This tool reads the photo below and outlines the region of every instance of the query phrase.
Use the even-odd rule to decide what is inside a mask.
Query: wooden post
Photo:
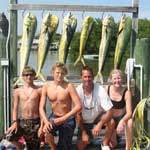
[[[17,10],[11,10],[10,13],[10,52],[9,50],[10,56],[10,78],[12,82],[13,78],[17,76]],[[17,0],[10,0],[11,5],[12,4],[16,4],[17,2]]]
[[[149,58],[150,54],[150,38],[144,38],[140,39],[137,39],[136,42],[134,53],[134,59],[135,57],[136,64],[142,65],[143,69],[143,79],[140,79],[140,74],[139,69],[136,69],[135,72],[136,85],[136,89],[135,94],[138,96],[140,91],[140,95],[142,91],[143,98],[147,97],[148,95],[149,97],[150,91],[149,93],[150,84],[149,86],[150,82],[150,74],[149,76],[150,72]],[[144,81],[143,82],[142,86],[142,90],[141,92],[140,89],[140,80]],[[139,101],[140,99],[140,97],[136,97],[138,98]]]
[[[5,15],[3,14],[5,13],[0,13],[0,19],[1,17],[0,22],[0,59],[1,57],[0,62],[0,137],[1,139],[4,133],[4,124],[5,126],[4,117],[4,100],[6,100],[4,96],[4,83],[5,85],[4,81],[3,72],[4,71],[2,63],[1,64],[2,58],[6,58],[6,43],[7,39],[8,27],[8,21]]]
[[[144,38],[140,39],[137,39],[136,42],[134,53],[134,57],[137,65],[142,66],[143,70],[143,76],[140,80],[140,68],[136,68],[135,71],[135,96],[133,98],[133,109],[135,108],[137,104],[141,99],[141,95],[142,93],[142,98],[148,97],[150,94],[150,67],[149,63],[150,47],[150,38]],[[144,127],[147,133],[149,133],[150,130],[150,108],[150,104],[144,111]],[[140,83],[142,80],[142,92],[140,89]]]
[[[132,30],[131,37],[131,41],[130,44],[131,42],[130,51],[130,57],[133,58],[134,49],[136,41],[138,30],[138,10],[137,12],[133,12],[132,15]],[[138,0],[132,0],[132,5],[133,7],[137,7],[137,11],[139,7],[139,6],[138,2],[139,4]]]
[[[10,81],[9,85],[10,83],[9,90],[10,106],[10,113],[11,115],[12,101],[12,86],[14,77],[18,76],[17,75],[17,17],[18,19],[17,14],[17,10],[11,10],[10,13],[10,30],[9,45],[10,45],[9,52],[9,63],[10,61],[9,70],[9,75]],[[10,3],[13,4],[17,4],[17,0],[10,0]]]

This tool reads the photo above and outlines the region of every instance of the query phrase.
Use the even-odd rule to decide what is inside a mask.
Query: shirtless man
[[[40,141],[37,135],[37,131],[38,131],[40,125],[39,110],[39,106],[41,94],[41,88],[33,84],[33,81],[35,78],[36,73],[35,73],[34,69],[28,66],[27,66],[23,69],[22,76],[24,83],[24,85],[14,90],[13,97],[13,105],[12,120],[12,124],[8,129],[6,134],[6,138],[10,141],[12,142],[12,144],[16,146],[17,150],[21,150],[21,145],[18,141],[18,140],[20,137],[24,137],[25,140],[27,145],[27,150],[39,150],[40,146]],[[19,118],[19,112],[18,114],[19,108],[19,104],[20,102],[21,114],[21,118]]]
[[[75,125],[75,114],[81,110],[81,105],[80,100],[74,87],[72,84],[64,80],[64,78],[67,73],[67,68],[61,63],[57,63],[52,67],[52,71],[54,79],[51,83],[44,85],[42,89],[42,94],[40,104],[40,113],[45,125],[44,130],[46,138],[46,143],[47,141],[51,148],[51,150],[56,150],[56,147],[54,141],[54,136],[55,131],[59,130],[59,139],[57,147],[57,150],[71,150],[72,148],[72,138],[74,133]],[[45,110],[46,100],[47,96],[48,97],[51,107],[52,115],[51,113],[50,118],[49,120],[47,119]]]

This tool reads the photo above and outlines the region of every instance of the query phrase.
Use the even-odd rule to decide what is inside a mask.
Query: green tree
[[[146,19],[139,19],[138,24],[138,38],[146,38],[144,37],[149,38],[150,38],[150,20],[149,20],[145,18]]]

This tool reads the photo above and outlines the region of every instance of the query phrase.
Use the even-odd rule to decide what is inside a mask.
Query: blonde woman
[[[129,150],[132,143],[132,126],[133,128],[132,119],[132,100],[131,91],[129,90],[127,90],[127,88],[123,86],[124,78],[123,74],[121,70],[115,69],[116,70],[112,70],[109,77],[110,81],[111,84],[105,87],[106,90],[110,98],[113,105],[113,117],[112,122],[113,126],[115,123],[115,130],[112,130],[112,134],[110,144],[111,147],[115,147],[117,144],[117,135],[121,133],[124,129],[125,130],[126,148],[125,150]]]

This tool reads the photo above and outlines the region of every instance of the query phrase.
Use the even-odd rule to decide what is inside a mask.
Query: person
[[[129,90],[125,87],[123,85],[124,80],[124,76],[121,70],[117,69],[113,69],[115,70],[112,70],[109,77],[111,83],[112,84],[105,87],[105,88],[113,104],[113,120],[115,120],[111,123],[115,124],[114,128],[116,129],[112,130],[112,134],[110,142],[111,147],[115,147],[117,144],[117,140],[118,134],[120,134],[124,129],[125,128],[126,149],[127,150],[129,150],[131,145],[132,145],[132,130],[133,126],[132,119],[132,97],[131,90]]]
[[[111,126],[109,127],[110,122],[112,117],[112,106],[113,106],[107,94],[107,93],[103,87],[97,83],[94,83],[94,76],[93,71],[90,67],[86,66],[81,69],[80,78],[82,82],[80,85],[78,85],[76,89],[81,101],[82,105],[82,110],[81,112],[77,114],[76,118],[78,125],[79,130],[78,131],[77,148],[78,150],[82,150],[86,149],[88,144],[92,142],[93,137],[100,135],[102,129],[107,123],[108,125],[107,127],[111,128]],[[105,135],[104,137],[102,147],[101,145],[102,150],[110,150],[109,145],[108,147],[109,137],[109,131],[111,130],[106,129],[105,131]]]
[[[43,128],[45,135],[46,141],[49,145],[51,149],[52,150],[56,150],[56,147],[57,147],[57,150],[71,150],[72,148],[72,138],[74,134],[74,130],[76,125],[75,122],[75,114],[81,110],[81,105],[80,100],[75,88],[74,88],[73,84],[65,80],[65,75],[67,75],[67,69],[65,65],[63,63],[57,62],[57,63],[53,65],[52,70],[53,78],[54,80],[47,84],[43,86],[42,91],[42,93],[40,105],[40,113],[44,123],[44,128]],[[49,120],[46,115],[45,108],[47,98],[48,98],[51,108],[52,113],[51,114]],[[59,134],[59,139],[57,145],[55,143],[54,136],[56,133],[57,130]]]
[[[39,86],[34,85],[33,80],[34,82],[35,76],[36,74],[34,69],[33,68],[29,66],[25,66],[22,73],[22,78],[24,82],[22,86],[18,88],[14,89],[13,94],[13,106],[12,119],[12,123],[10,127],[8,129],[6,133],[6,139],[7,139],[12,142],[12,144],[16,146],[17,150],[21,150],[21,145],[18,141],[22,136],[25,140],[27,146],[27,150],[33,150],[31,149],[38,150],[39,150],[40,146],[40,140],[38,137],[37,133],[40,126],[39,104],[40,103],[41,91],[41,87]],[[21,116],[19,119],[19,112],[21,109]]]

